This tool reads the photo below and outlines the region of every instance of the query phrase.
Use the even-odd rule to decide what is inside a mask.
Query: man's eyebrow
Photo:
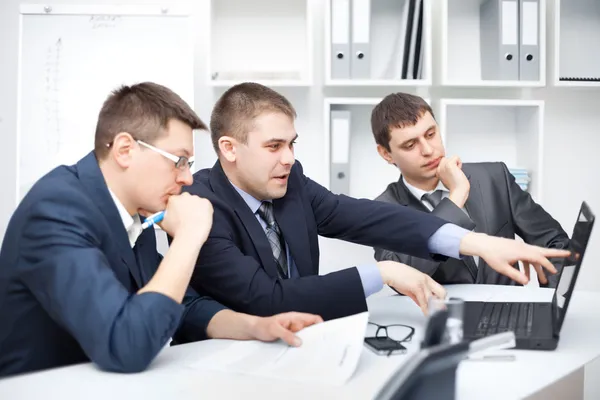
[[[264,142],[265,144],[270,143],[287,143],[288,141],[282,138],[278,138],[272,137],[274,138],[269,139]],[[290,141],[292,142],[296,140],[299,136],[297,133],[294,138]]]
[[[183,154],[184,157],[188,158],[190,157],[190,153],[187,149],[183,148],[180,148],[173,153],[175,155],[184,153]]]
[[[414,141],[417,139],[415,138],[411,138],[406,140],[402,142],[401,142],[400,146],[403,146],[412,141]]]
[[[399,145],[402,146],[403,146],[409,142],[412,141],[416,140],[418,137],[419,136],[412,138],[411,138],[404,141]],[[435,126],[437,125],[433,124],[427,128],[424,132],[425,133],[426,133],[437,127]]]

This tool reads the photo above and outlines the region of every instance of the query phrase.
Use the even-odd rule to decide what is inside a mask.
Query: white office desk
[[[370,320],[381,324],[402,323],[417,327],[413,341],[407,345],[408,354],[388,357],[377,356],[365,348],[356,372],[349,382],[343,387],[294,383],[188,368],[193,361],[228,345],[229,341],[213,340],[166,348],[157,358],[146,372],[128,375],[101,372],[89,363],[0,380],[0,399],[57,399],[66,400],[83,398],[108,400],[117,399],[219,399],[252,398],[285,400],[313,398],[320,399],[343,398],[367,399],[372,397],[391,373],[418,349],[426,319],[408,297],[393,296],[369,298]],[[527,351],[507,350],[518,358],[512,362],[482,362],[464,361],[458,370],[457,399],[514,399],[527,397],[581,368],[600,355],[600,314],[597,308],[600,303],[600,293],[575,292],[563,328],[557,351]],[[548,289],[474,285],[448,286],[448,294],[468,300],[506,301],[550,301],[553,292]]]

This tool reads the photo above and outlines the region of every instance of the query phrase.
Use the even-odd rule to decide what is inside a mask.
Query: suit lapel
[[[145,235],[155,235],[154,228],[148,228],[140,234],[133,249],[133,251],[137,264],[139,271],[140,276],[139,277],[142,283],[142,287],[146,285],[152,277],[152,274],[148,275],[146,269],[148,260],[145,259],[145,255],[150,254],[145,252],[146,246],[145,242],[146,240]],[[156,249],[156,244],[154,240],[153,242]]]
[[[209,177],[210,184],[212,188],[217,196],[230,200],[234,211],[244,226],[254,246],[262,264],[267,272],[273,277],[278,276],[277,266],[272,251],[265,233],[261,225],[244,200],[230,183],[223,170],[218,160],[211,169]]]
[[[130,271],[139,289],[142,287],[142,282],[140,272],[132,249],[129,243],[128,235],[116,206],[110,194],[94,153],[92,152],[78,162],[77,167],[81,182],[90,194],[90,198],[94,201],[106,218],[109,227],[119,252],[123,265]]]
[[[401,176],[399,180],[394,186],[392,192],[398,203],[402,205],[409,206],[417,209],[421,211],[430,212],[428,208],[418,199],[411,193],[404,183]]]
[[[394,192],[398,199],[400,203],[405,205],[409,205],[414,208],[430,213],[431,211],[419,200],[415,198],[406,186],[401,177],[397,184]],[[465,256],[463,258],[464,264],[472,277],[476,282],[478,275],[478,269],[473,257],[469,256]],[[469,212],[468,208],[466,212]],[[476,223],[478,222],[474,220]]]
[[[310,245],[308,239],[308,235],[306,221],[304,217],[306,215],[304,211],[300,200],[295,191],[291,188],[289,183],[287,193],[283,198],[274,200],[273,203],[275,219],[279,225],[289,249],[297,269],[300,276],[305,276],[315,274],[311,267]]]

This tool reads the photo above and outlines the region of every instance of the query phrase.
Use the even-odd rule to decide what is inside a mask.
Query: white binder
[[[352,42],[351,75],[352,79],[370,79],[370,74],[371,55],[370,48],[370,31],[371,7],[370,0],[352,0],[352,19],[351,30]]]
[[[331,73],[332,79],[350,79],[350,24],[350,0],[331,0]]]
[[[349,194],[349,174],[350,170],[349,166],[350,138],[350,124],[351,112],[348,110],[333,110],[331,113],[331,123],[330,130],[331,134],[330,149],[331,158],[330,169],[330,191],[337,194]]]

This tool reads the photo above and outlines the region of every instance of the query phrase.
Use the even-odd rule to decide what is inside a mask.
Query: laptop
[[[567,258],[562,258],[562,268],[557,286],[551,302],[535,302],[531,303],[515,302],[465,302],[464,339],[469,340],[474,340],[501,332],[514,331],[517,349],[542,350],[555,350],[558,344],[559,335],[584,257],[585,252],[594,223],[595,217],[586,202],[582,202],[570,242],[569,248],[571,255]]]

